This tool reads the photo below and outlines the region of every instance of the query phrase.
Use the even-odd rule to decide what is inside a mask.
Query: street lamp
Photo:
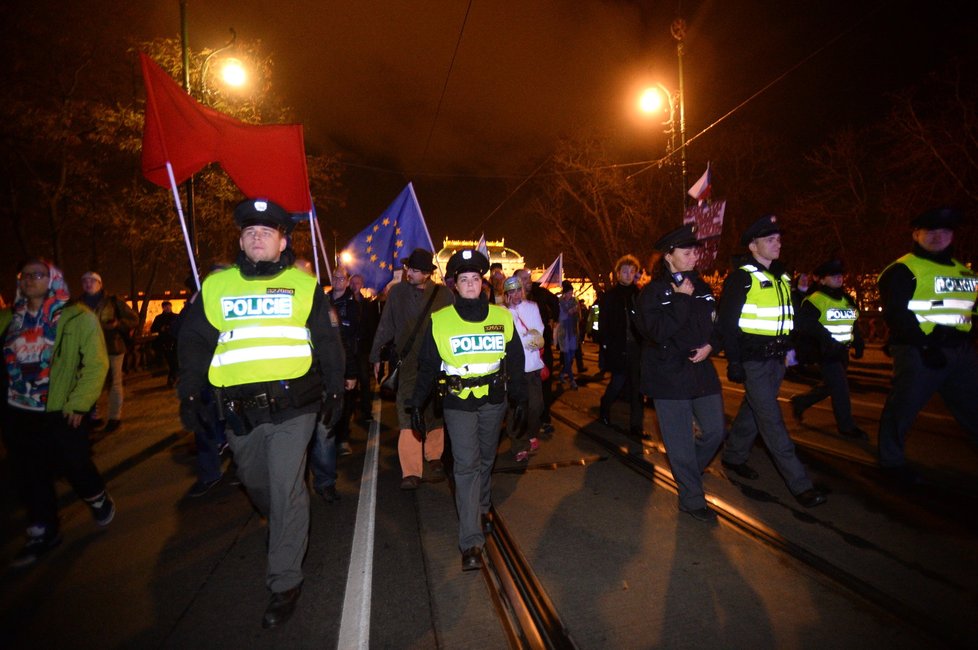
[[[681,159],[683,203],[684,213],[686,208],[688,183],[687,180],[686,135],[683,64],[684,44],[686,29],[686,22],[681,18],[676,18],[670,28],[671,34],[677,44],[678,74],[678,99],[680,124],[679,126]]]

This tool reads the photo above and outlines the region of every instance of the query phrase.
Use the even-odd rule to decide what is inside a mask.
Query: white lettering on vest
[[[505,341],[503,333],[488,333],[484,334],[462,335],[450,337],[449,341],[453,355],[459,355],[489,352],[501,352],[505,351]]]
[[[847,320],[854,320],[856,316],[855,311],[851,309],[830,308],[826,310],[826,318],[828,321]]]
[[[962,277],[941,277],[939,276],[934,278],[934,293],[941,294],[958,292],[967,293],[972,293],[978,290],[978,278]]]
[[[258,295],[254,296],[245,296],[222,298],[221,303],[223,315],[226,320],[262,318],[287,318],[292,316],[292,303],[293,297],[289,295]]]

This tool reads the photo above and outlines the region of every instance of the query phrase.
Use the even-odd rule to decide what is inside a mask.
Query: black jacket
[[[638,289],[634,284],[628,285],[617,284],[607,292],[600,299],[598,341],[604,352],[604,369],[613,373],[627,372],[630,354],[635,362],[639,354],[640,335],[634,325],[632,315],[638,295]]]
[[[639,293],[637,322],[643,337],[641,360],[641,392],[658,399],[690,399],[720,393],[721,387],[715,368],[709,359],[696,363],[690,361],[690,352],[708,343],[717,351],[720,344],[714,326],[716,304],[710,288],[695,271],[684,274],[695,284],[693,296],[673,291],[672,282],[660,278],[652,281]]]

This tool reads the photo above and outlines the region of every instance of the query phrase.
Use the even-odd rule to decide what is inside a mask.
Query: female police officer
[[[719,345],[714,329],[715,301],[710,288],[696,273],[695,265],[699,257],[699,246],[692,225],[684,225],[661,238],[653,247],[664,255],[652,268],[652,279],[639,296],[639,324],[645,339],[642,352],[641,383],[643,392],[653,397],[665,447],[679,490],[679,508],[701,522],[714,520],[716,516],[706,505],[702,483],[702,474],[723,440],[724,418],[720,381],[709,356]],[[700,437],[694,436],[693,426],[694,417],[701,431]]]
[[[459,296],[453,304],[433,313],[420,348],[418,374],[414,392],[407,405],[412,417],[413,430],[424,434],[423,407],[441,372],[440,391],[444,396],[444,421],[452,444],[456,503],[459,519],[459,538],[463,570],[478,570],[482,565],[481,553],[485,538],[480,516],[489,512],[491,471],[495,460],[501,425],[506,409],[506,393],[508,389],[510,401],[516,404],[514,420],[525,419],[526,386],[522,340],[514,334],[514,320],[508,309],[490,304],[482,291],[482,276],[488,271],[489,260],[476,250],[465,249],[455,253],[448,262],[446,276],[454,279]]]

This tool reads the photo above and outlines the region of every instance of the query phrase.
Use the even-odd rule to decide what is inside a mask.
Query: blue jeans
[[[328,436],[329,432],[321,421],[317,421],[315,432],[312,438],[309,458],[313,479],[313,487],[317,493],[328,487],[335,485],[337,476],[336,468],[337,464],[336,436]]]

